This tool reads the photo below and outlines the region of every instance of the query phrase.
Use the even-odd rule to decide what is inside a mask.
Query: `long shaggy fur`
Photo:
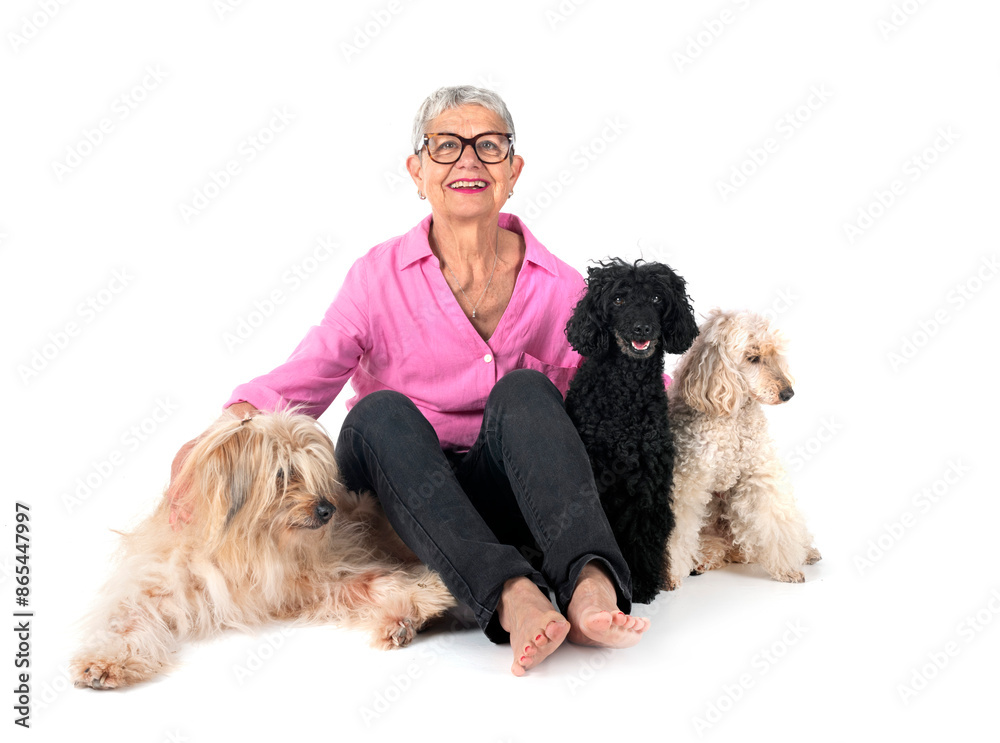
[[[118,569],[101,593],[101,603],[90,616],[87,643],[70,665],[76,686],[113,689],[143,681],[170,667],[181,644],[212,636],[226,629],[250,630],[277,619],[309,624],[334,623],[367,631],[374,647],[389,648],[406,645],[423,624],[456,604],[437,574],[420,564],[393,533],[373,497],[348,492],[338,480],[332,443],[312,418],[290,413],[273,413],[242,421],[234,418],[218,422],[193,448],[179,476],[184,493],[182,506],[193,516],[179,531],[169,525],[170,503],[164,497],[153,514],[123,538]]]
[[[791,486],[770,438],[762,405],[780,404],[790,399],[793,393],[781,336],[770,329],[767,319],[752,312],[726,312],[716,309],[709,314],[695,343],[680,361],[669,394],[670,418],[676,449],[672,499],[675,526],[667,548],[668,588],[678,588],[686,575],[723,566],[726,562],[758,562],[775,581],[804,582],[802,566],[821,559],[793,498]]]
[[[667,420],[667,399],[663,380],[664,352],[681,353],[689,347],[698,331],[683,279],[664,264],[639,262],[630,265],[618,259],[588,269],[588,291],[578,304],[567,326],[568,341],[586,360],[575,376],[566,397],[566,408],[587,449],[604,510],[632,576],[632,599],[642,603],[650,603],[664,584],[662,556],[672,524],[669,494],[675,450]]]

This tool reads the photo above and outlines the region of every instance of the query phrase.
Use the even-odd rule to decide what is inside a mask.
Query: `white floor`
[[[177,741],[299,738],[309,735],[392,741],[424,730],[440,740],[462,740],[473,730],[490,741],[529,741],[542,732],[573,731],[597,739],[623,735],[668,740],[752,738],[774,740],[974,739],[990,715],[992,671],[1000,641],[1000,585],[987,559],[992,524],[965,522],[963,505],[988,487],[984,474],[969,475],[961,490],[894,544],[884,557],[862,571],[855,562],[868,551],[867,539],[879,539],[879,521],[854,519],[842,491],[851,481],[832,462],[828,485],[818,470],[803,494],[825,560],[807,570],[807,583],[791,586],[770,581],[754,567],[736,566],[689,580],[682,589],[636,610],[653,618],[654,626],[639,647],[619,652],[566,646],[523,679],[509,675],[510,649],[491,645],[461,612],[421,636],[407,649],[385,653],[366,648],[364,636],[332,628],[275,628],[255,636],[232,635],[189,649],[180,669],[158,681],[118,694],[69,689],[64,661],[73,648],[67,626],[94,592],[103,544],[39,518],[37,553],[76,557],[36,570],[38,602],[35,631],[33,728],[47,740]]]
[[[15,618],[14,501],[31,505],[31,729],[18,735],[45,742],[470,739],[517,742],[558,734],[592,740],[930,741],[995,739],[996,658],[1000,657],[1000,571],[997,560],[997,257],[999,8],[989,2],[693,3],[450,3],[287,4],[202,2],[155,6],[118,1],[62,4],[18,0],[3,10],[0,91],[0,314],[4,319],[3,495],[0,605]],[[159,498],[176,448],[205,427],[235,385],[280,363],[328,305],[352,262],[372,245],[408,229],[427,213],[402,168],[413,111],[434,87],[466,81],[494,87],[507,99],[518,125],[518,151],[528,163],[507,210],[520,215],[543,243],[579,270],[607,255],[665,260],[687,278],[697,312],[717,306],[766,310],[791,338],[796,397],[768,416],[823,558],[800,585],[777,584],[750,566],[700,576],[646,608],[654,626],[638,648],[614,652],[567,646],[523,679],[510,676],[511,655],[459,619],[427,633],[403,652],[372,652],[359,635],[331,628],[273,629],[256,636],[231,635],[189,650],[176,673],[122,694],[69,689],[66,672],[78,621],[106,579],[116,534]],[[8,630],[0,662],[7,730],[15,718],[17,636]],[[182,208],[209,191],[232,160],[241,170],[194,218]],[[335,433],[344,415],[345,392],[321,420]],[[286,128],[262,133],[282,106],[295,116]],[[459,18],[461,33],[440,31],[445,17]],[[248,136],[268,144],[248,154]]]

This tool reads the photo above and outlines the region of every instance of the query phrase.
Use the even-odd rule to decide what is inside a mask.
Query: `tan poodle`
[[[795,502],[785,470],[779,462],[767,429],[767,422],[761,406],[787,402],[793,394],[781,337],[770,329],[767,319],[752,312],[726,312],[716,309],[709,313],[692,348],[681,358],[669,391],[669,414],[676,447],[672,502],[675,526],[667,545],[668,589],[678,588],[686,575],[719,567],[728,562],[759,563],[775,581],[804,582],[802,566],[821,559]]]

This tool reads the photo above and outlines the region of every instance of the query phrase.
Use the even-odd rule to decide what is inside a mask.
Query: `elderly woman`
[[[336,444],[337,460],[347,487],[376,493],[393,527],[412,550],[441,576],[457,599],[472,608],[483,631],[493,642],[510,642],[514,650],[513,674],[521,676],[564,642],[619,648],[636,644],[649,620],[630,617],[629,573],[601,507],[585,449],[563,407],[563,396],[582,359],[568,346],[563,327],[586,285],[579,273],[547,251],[516,216],[500,213],[520,176],[524,160],[514,153],[514,126],[504,102],[493,92],[467,86],[438,89],[420,107],[413,129],[414,154],[407,158],[408,171],[432,213],[407,233],[376,246],[354,264],[320,325],[312,328],[284,365],[236,389],[226,408],[237,416],[299,404],[312,416],[322,415],[349,379],[356,393]]]

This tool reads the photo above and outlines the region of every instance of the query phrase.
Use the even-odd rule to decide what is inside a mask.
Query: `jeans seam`
[[[488,431],[499,447],[503,458],[504,466],[509,478],[515,479],[525,507],[530,510],[533,521],[537,526],[546,543],[537,545],[543,552],[549,549],[552,545],[552,540],[544,521],[540,516],[533,502],[521,476],[513,462],[509,451],[493,430],[492,432]]]
[[[426,531],[422,525],[407,506],[405,502],[398,494],[385,475],[374,449],[369,445],[364,436],[359,430],[352,427],[342,428],[342,433],[346,431],[360,440],[378,471],[380,476],[390,490],[400,509],[405,512],[410,520],[420,531],[424,538],[425,543],[430,545],[441,560],[442,564],[446,564],[457,582],[461,582],[465,587],[466,593],[475,604],[474,610],[478,613],[493,613],[495,609],[491,610],[479,603],[473,595],[471,588],[444,553]]]

